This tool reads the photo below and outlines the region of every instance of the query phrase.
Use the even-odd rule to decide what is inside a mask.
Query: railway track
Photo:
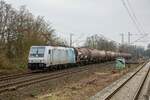
[[[77,73],[89,70],[91,67],[89,66],[85,67],[81,66],[83,67],[77,67],[61,70],[59,70],[54,72],[46,73],[48,72],[44,73],[36,73],[36,74],[31,72],[19,74],[11,75],[4,76],[0,77],[0,93],[2,93],[8,91],[15,90],[19,88],[34,84],[45,81],[54,79],[67,76],[68,75]],[[108,62],[106,63],[102,63],[101,66],[105,65],[105,66],[114,63],[112,62]],[[9,81],[12,80],[14,81]],[[16,80],[17,79],[19,80]]]
[[[33,72],[30,71],[29,72],[16,74],[12,74],[8,75],[0,74],[0,81],[5,81],[19,78],[26,77],[39,74],[39,73],[43,73],[40,71],[33,71],[35,72],[31,71]],[[114,63],[112,62],[109,62],[105,63],[101,63],[105,65],[106,65]],[[56,72],[60,71],[61,70],[57,70]],[[51,72],[52,74],[52,71],[48,71]],[[67,68],[66,70],[68,70]]]
[[[1,84],[0,87],[0,93],[2,93],[8,91],[14,90],[18,88],[24,87],[29,85],[41,82],[54,79],[67,76],[68,75],[69,75],[85,71],[86,71],[90,68],[79,67],[81,68],[76,69],[72,69],[59,72],[51,73],[50,73],[47,75],[46,75],[39,77],[35,77],[31,79],[27,79],[14,82],[7,83],[5,84]]]
[[[119,100],[121,98],[125,97],[125,96],[130,96],[126,98],[128,99],[125,100],[131,100],[129,99],[136,100],[137,100],[138,97],[140,92],[147,77],[150,69],[150,68],[149,66],[148,71],[147,69],[145,63],[140,69],[135,72],[132,76],[121,85],[111,94],[105,99],[108,100]],[[133,87],[135,88],[134,92],[135,93],[129,93],[129,95],[128,95],[127,90],[129,91],[128,92],[132,92],[128,89],[126,89],[126,87],[131,88],[129,89],[134,89],[130,87],[132,86],[129,86],[132,84]],[[134,84],[133,80],[136,81],[140,81],[137,88],[133,85]],[[139,77],[141,78],[135,78],[139,75],[142,75],[142,76]],[[142,71],[146,71],[143,75],[140,73],[144,72]],[[135,80],[138,79],[140,80]],[[130,95],[133,94],[132,96]],[[124,95],[123,93],[124,91]],[[122,96],[123,94],[124,96]]]
[[[14,74],[8,75],[3,75],[0,77],[0,81],[4,81],[12,79],[14,79],[22,77],[29,76],[33,74],[32,72],[27,72],[25,73]]]
[[[140,94],[144,84],[145,84],[145,80],[147,79],[150,72],[150,61],[149,63],[145,63],[137,69],[134,73],[131,74],[130,73],[128,78],[124,78],[122,81],[122,82],[117,81],[117,83],[113,82],[116,84],[114,86],[105,88],[104,91],[95,96],[90,99],[93,100],[138,100],[139,96],[139,94]],[[99,98],[98,96],[99,94]]]

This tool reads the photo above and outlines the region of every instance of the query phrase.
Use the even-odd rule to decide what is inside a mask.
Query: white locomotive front
[[[59,65],[71,64],[75,64],[76,62],[75,57],[75,53],[73,48],[60,47],[46,46],[32,46],[30,49],[28,61],[28,68],[32,70],[41,69],[56,67]]]
[[[32,46],[30,49],[28,61],[28,68],[32,70],[37,69],[42,69],[46,67],[47,64],[46,57],[47,59],[46,54],[47,49],[46,51],[47,48],[44,46]]]

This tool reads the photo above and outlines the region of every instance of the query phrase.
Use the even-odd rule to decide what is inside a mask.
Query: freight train
[[[32,70],[36,70],[53,69],[53,68],[58,69],[63,68],[67,66],[79,65],[83,65],[93,63],[97,63],[101,62],[112,61],[116,59],[118,57],[125,57],[123,58],[127,59],[131,58],[131,54],[127,53],[123,53],[108,51],[94,49],[86,48],[79,48],[63,47],[45,46],[32,46],[30,49],[28,60],[28,69]]]

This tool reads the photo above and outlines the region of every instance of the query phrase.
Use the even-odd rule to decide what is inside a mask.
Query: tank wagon
[[[96,63],[108,61],[112,61],[116,59],[118,57],[125,57],[123,58],[127,59],[131,58],[131,54],[126,53],[122,53],[109,51],[100,50],[87,48],[75,48],[63,47],[45,46],[32,46],[30,49],[28,60],[28,68],[31,70],[41,70],[51,68],[49,69],[56,68],[64,68],[64,66],[69,65],[69,66],[76,65],[83,65],[92,63]]]

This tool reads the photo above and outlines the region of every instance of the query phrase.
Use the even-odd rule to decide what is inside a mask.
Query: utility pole
[[[122,46],[124,43],[124,34],[122,33],[120,34],[122,39],[121,42],[122,40]]]
[[[72,45],[72,38],[73,34],[71,32],[70,37],[70,48]]]
[[[132,35],[129,31],[128,33],[128,43],[130,46],[131,35]]]

